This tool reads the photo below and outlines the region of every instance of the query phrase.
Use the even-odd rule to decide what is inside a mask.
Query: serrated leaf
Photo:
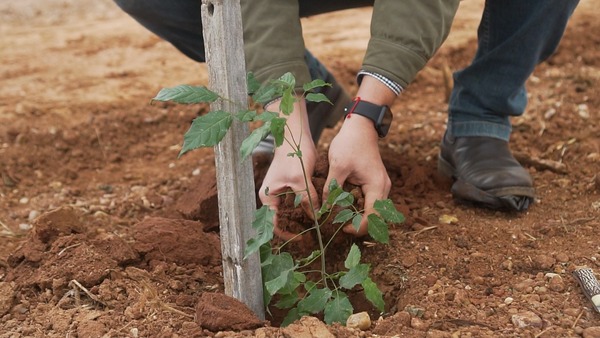
[[[338,213],[334,219],[333,223],[345,223],[347,222],[354,217],[355,214],[356,213],[349,209],[343,209]]]
[[[271,264],[274,256],[272,252],[272,248],[270,242],[267,242],[260,246],[259,250],[259,254],[261,263],[261,267],[267,266]]]
[[[253,94],[260,88],[260,84],[252,72],[248,72],[246,76],[247,88],[249,95]]]
[[[252,100],[261,104],[265,104],[271,101],[280,95],[281,91],[278,86],[277,86],[272,83],[264,83],[252,96]]]
[[[291,293],[282,295],[278,302],[274,305],[276,307],[280,309],[285,309],[293,307],[299,299],[299,297],[298,292],[294,291]]]
[[[263,111],[261,114],[256,117],[256,120],[267,122],[269,122],[278,117],[279,115],[279,114],[274,112],[268,111]]]
[[[316,88],[326,87],[330,87],[333,86],[329,83],[328,83],[321,79],[316,79],[312,81],[303,85],[303,90],[306,92]]]
[[[353,312],[353,307],[345,293],[339,291],[335,291],[332,298],[326,305],[324,311],[324,320],[327,324],[331,325],[335,322],[345,325],[348,318]]]
[[[262,245],[269,242],[273,237],[274,224],[273,221],[275,214],[276,213],[267,206],[268,205],[263,205],[262,207],[255,211],[255,217],[252,223],[252,227],[256,230],[256,235],[252,238],[248,240],[245,250],[245,255],[244,259],[248,257],[251,254],[259,250]]]
[[[226,134],[230,127],[233,119],[231,114],[223,111],[212,111],[205,115],[200,116],[193,120],[192,124],[184,136],[184,141],[182,149],[179,154],[179,157],[191,150],[203,147],[209,147],[214,146],[220,142]]]
[[[375,240],[381,243],[389,243],[389,234],[387,225],[382,218],[375,214],[371,214],[367,216],[368,224],[368,232],[371,237]]]
[[[284,141],[284,135],[285,131],[286,119],[284,118],[276,117],[271,120],[270,125],[270,131],[273,136],[274,136],[275,142],[275,146],[278,147],[282,145]]]
[[[360,227],[362,220],[363,215],[359,213],[358,213],[353,217],[352,222],[353,229],[354,228],[357,232],[360,228]]]
[[[330,298],[332,294],[332,291],[326,288],[318,289],[314,288],[316,289],[312,289],[308,296],[301,300],[298,304],[298,308],[300,312],[305,312],[314,314],[323,311],[327,302]]]
[[[305,100],[311,102],[326,102],[330,104],[332,104],[330,100],[329,100],[327,96],[321,93],[310,93],[306,95]]]
[[[319,250],[314,250],[310,255],[301,259],[297,260],[297,265],[302,266],[309,264],[321,255],[321,251]]]
[[[298,286],[302,283],[306,281],[306,277],[303,273],[296,271],[292,271],[292,273],[286,284],[277,292],[280,294],[288,294],[292,292],[297,289]],[[295,264],[294,268],[298,267]]]
[[[291,114],[294,108],[294,104],[296,100],[295,95],[294,97],[293,86],[292,88],[286,89],[283,93],[283,95],[281,99],[280,108],[281,112],[286,116]]]
[[[297,320],[301,318],[306,313],[300,313],[298,309],[299,308],[294,308],[290,310],[289,310],[287,314],[283,320],[281,326],[285,327]]]
[[[366,278],[361,284],[363,288],[366,297],[380,312],[384,311],[385,304],[383,300],[383,297],[381,292],[377,286],[370,278]]]
[[[240,148],[240,155],[243,161],[244,160],[251,155],[253,151],[264,138],[268,135],[270,131],[270,127],[268,123],[266,123],[261,126],[253,130],[251,134],[247,138],[242,141]]]
[[[283,253],[279,255],[274,255],[272,263],[263,269],[263,279],[267,292],[271,295],[273,295],[286,286],[292,276],[292,272],[295,268],[293,259],[289,253]]]
[[[288,72],[284,74],[277,80],[275,81],[283,85],[287,88],[292,88],[292,90],[295,86],[295,78],[293,74],[289,72]]]
[[[207,103],[211,103],[215,101],[220,97],[215,93],[204,86],[179,85],[175,87],[161,89],[157,95],[151,100],[160,101],[171,101],[182,104]]]
[[[385,221],[391,223],[400,223],[404,222],[405,218],[403,214],[397,210],[393,203],[389,198],[384,200],[376,200],[374,203],[374,208],[379,214],[383,219]]]
[[[358,264],[350,269],[345,275],[340,278],[339,282],[341,287],[348,289],[352,289],[355,285],[360,284],[368,277],[370,266],[367,264]]]
[[[361,257],[361,253],[360,250],[356,244],[352,244],[351,248],[346,259],[344,263],[345,268],[350,269],[356,267],[360,262]]]
[[[354,197],[351,193],[343,191],[335,198],[335,199],[332,204],[337,205],[341,207],[347,207],[352,205],[354,201]]]
[[[244,122],[250,122],[254,120],[257,115],[257,112],[254,110],[240,110],[236,115],[236,117],[239,121]]]

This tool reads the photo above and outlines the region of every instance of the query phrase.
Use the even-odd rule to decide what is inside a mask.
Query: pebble
[[[411,319],[411,324],[410,324],[413,329],[420,331],[425,331],[428,329],[429,325],[428,323],[424,321],[419,318],[415,317],[414,317],[412,318]]]
[[[515,314],[510,318],[514,326],[518,328],[523,328],[534,327],[541,328],[543,325],[542,319],[536,314],[530,311],[525,311],[527,312],[523,312]]]
[[[507,297],[504,299],[504,303],[508,305],[512,304],[514,300],[512,297]]]
[[[19,229],[23,231],[27,231],[31,229],[32,227],[32,225],[27,223],[22,223],[20,224],[19,225]]]
[[[565,286],[562,278],[560,275],[556,275],[550,279],[548,286],[550,290],[557,292],[562,292],[565,290]]]
[[[526,279],[526,280],[520,282],[514,285],[514,289],[519,292],[525,292],[529,293],[533,291],[534,280],[530,279]]]
[[[501,265],[503,269],[508,270],[506,271],[511,271],[513,267],[513,263],[512,260],[504,260]]]
[[[561,263],[565,263],[569,261],[569,256],[567,254],[563,253],[559,253],[555,255],[557,261]]]
[[[22,197],[19,201],[20,204],[27,204],[29,201],[30,200],[26,197]]]
[[[362,330],[366,330],[370,328],[371,324],[371,320],[369,314],[366,312],[362,312],[354,314],[353,314],[347,318],[346,326],[349,328],[354,328]]]
[[[192,171],[192,175],[195,176],[196,176],[200,175],[201,171],[201,169],[200,168],[196,168],[196,169]]]
[[[552,268],[552,266],[556,263],[555,259],[549,256],[545,255],[538,255],[533,258],[533,260],[534,266],[539,269],[544,270],[548,270]]]
[[[584,329],[582,334],[584,338],[600,338],[600,328],[599,326],[595,326],[593,327],[589,327],[585,329]]]
[[[31,221],[32,221],[40,215],[40,212],[36,210],[31,210],[28,215],[28,220]]]

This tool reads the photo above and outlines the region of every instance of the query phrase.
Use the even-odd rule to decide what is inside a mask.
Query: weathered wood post
[[[255,192],[251,159],[241,161],[239,148],[249,133],[247,124],[234,120],[233,125],[225,137],[215,148],[220,227],[225,293],[243,302],[263,320],[264,310],[262,281],[259,256],[255,254],[244,261],[244,250],[246,242],[251,236],[253,231],[251,225],[256,207]],[[232,102],[217,100],[210,109],[236,112],[241,108],[234,103],[240,103],[246,108],[248,102],[240,0],[202,0],[202,19],[210,88],[223,97],[228,98]]]

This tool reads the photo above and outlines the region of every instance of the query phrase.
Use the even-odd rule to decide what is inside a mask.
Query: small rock
[[[504,303],[508,305],[513,304],[511,303],[515,300],[511,297],[507,297],[504,299]]]
[[[31,229],[32,227],[32,225],[28,223],[20,223],[19,225],[19,229],[22,231],[27,231]]]
[[[530,311],[514,314],[511,318],[512,324],[518,328],[522,328],[533,327],[540,328],[543,326],[543,322],[541,318],[535,313]]]
[[[14,283],[0,282],[0,318],[5,314],[11,309],[13,302],[15,298],[15,287]]]
[[[537,268],[541,270],[550,270],[555,263],[555,259],[549,256],[545,255],[538,255],[533,258],[533,263],[535,268]]]
[[[565,263],[569,261],[569,256],[565,253],[557,253],[555,257],[557,261],[561,263]]]
[[[504,260],[501,265],[503,269],[508,270],[506,271],[511,271],[513,267],[513,263],[512,260]]]
[[[533,291],[533,286],[535,282],[535,281],[531,279],[527,279],[525,280],[520,282],[514,285],[514,289],[519,292],[525,292],[529,293]]]
[[[550,289],[551,290],[557,292],[562,292],[565,290],[565,286],[562,278],[560,275],[556,275],[550,279],[548,286]]]
[[[410,324],[413,329],[420,331],[425,331],[429,328],[429,324],[419,318],[415,317],[414,317],[412,318],[411,319],[411,324]]]
[[[595,326],[593,327],[589,327],[583,330],[582,334],[583,336],[583,338],[600,338],[600,328],[599,326]]]
[[[417,262],[417,257],[414,255],[408,255],[404,257],[403,257],[401,262],[404,267],[407,268],[408,268],[416,264]]]
[[[426,338],[452,338],[452,334],[448,332],[437,330],[429,330],[426,335]]]
[[[27,204],[29,201],[30,200],[26,197],[21,197],[23,198],[19,199],[19,203],[22,204]]]
[[[366,312],[362,312],[354,314],[353,314],[347,318],[346,326],[350,328],[354,328],[362,330],[367,330],[371,325],[371,320],[369,314]]]
[[[314,337],[333,338],[334,336],[328,329],[328,327],[321,321],[314,317],[304,316],[300,320],[293,323],[283,329],[284,337],[289,338],[310,338]]]
[[[459,220],[458,220],[457,216],[444,214],[439,217],[439,222],[445,224],[457,224]]]
[[[28,220],[31,221],[32,221],[40,215],[40,212],[36,210],[31,210],[28,215]]]

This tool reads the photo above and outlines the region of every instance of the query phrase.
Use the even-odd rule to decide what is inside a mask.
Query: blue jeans
[[[568,20],[578,3],[578,0],[487,0],[478,31],[478,50],[470,65],[454,74],[454,85],[449,104],[448,130],[453,137],[470,136],[483,136],[499,138],[508,141],[511,131],[510,116],[519,116],[523,113],[527,104],[526,81],[538,64],[548,58],[556,49],[565,29]]]

